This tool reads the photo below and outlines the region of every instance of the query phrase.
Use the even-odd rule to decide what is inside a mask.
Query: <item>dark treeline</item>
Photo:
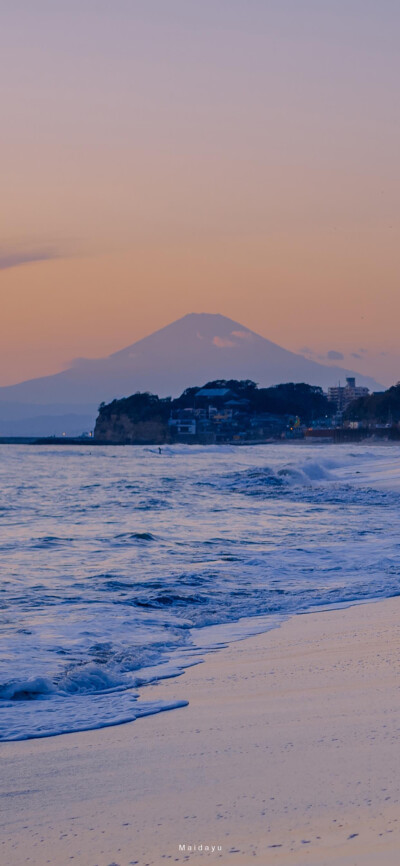
[[[345,420],[363,421],[372,424],[397,424],[400,420],[400,383],[391,387],[385,392],[371,394],[353,401],[345,412]]]

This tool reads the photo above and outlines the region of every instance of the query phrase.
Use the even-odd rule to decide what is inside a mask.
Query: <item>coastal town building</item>
[[[172,414],[168,421],[168,424],[171,434],[180,437],[191,437],[196,435],[197,431],[197,427],[196,418],[193,412],[189,410],[183,410],[183,411],[174,415]]]
[[[346,386],[340,386],[340,384],[328,388],[328,401],[336,403],[338,413],[345,411],[352,402],[358,398],[368,396],[370,390],[366,387],[356,385],[356,381],[355,377],[346,377]]]
[[[205,387],[198,390],[196,394],[196,399],[204,399],[208,400],[213,399],[218,399],[225,400],[229,397],[234,395],[232,391],[228,388],[209,388]]]
[[[263,440],[281,438],[297,438],[303,436],[304,430],[299,417],[286,413],[281,415],[265,412],[250,415],[248,409],[248,401],[230,400],[219,409],[211,403],[205,408],[194,407],[172,410],[168,422],[168,430],[171,441],[191,442],[195,439],[200,442],[209,444],[215,443]]]

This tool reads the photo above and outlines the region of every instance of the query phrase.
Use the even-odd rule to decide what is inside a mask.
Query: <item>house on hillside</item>
[[[228,388],[220,387],[222,388],[206,388],[208,387],[199,389],[196,393],[196,402],[199,398],[201,400],[223,402],[227,401],[227,400],[236,398],[238,396]]]
[[[191,437],[196,436],[197,430],[197,420],[193,409],[185,409],[172,412],[168,422],[169,433],[173,438],[177,437]]]

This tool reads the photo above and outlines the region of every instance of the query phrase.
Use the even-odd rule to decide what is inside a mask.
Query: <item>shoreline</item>
[[[10,866],[77,863],[81,866],[144,864],[199,862],[279,864],[397,864],[400,844],[398,813],[400,794],[396,757],[399,732],[400,692],[396,678],[400,658],[399,597],[292,617],[275,629],[237,641],[215,652],[208,652],[203,663],[186,669],[181,676],[146,686],[146,699],[189,700],[187,707],[142,718],[123,725],[41,739],[2,743],[1,797],[2,857]]]
[[[213,448],[220,447],[233,447],[238,448],[268,445],[305,445],[316,446],[320,445],[351,446],[400,446],[400,433],[397,438],[374,433],[368,436],[352,435],[335,438],[334,436],[316,436],[308,435],[289,438],[269,438],[257,440],[247,440],[243,441],[229,440],[217,442],[189,441],[185,440],[158,442],[151,441],[141,442],[112,441],[96,439],[91,437],[0,437],[0,445],[33,446],[81,446],[85,447],[89,446],[100,447],[166,448],[178,446]],[[359,430],[353,432],[359,434]]]

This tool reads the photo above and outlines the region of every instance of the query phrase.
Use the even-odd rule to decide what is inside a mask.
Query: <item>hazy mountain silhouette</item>
[[[29,419],[45,415],[49,434],[52,432],[50,415],[74,415],[73,428],[82,421],[83,429],[87,429],[88,416],[94,419],[99,402],[145,390],[164,396],[179,394],[186,386],[203,384],[208,380],[220,378],[249,378],[264,386],[291,381],[319,385],[325,388],[340,381],[344,382],[346,375],[356,375],[357,381],[373,390],[382,389],[376,381],[340,367],[323,365],[286,350],[225,316],[212,314],[189,314],[145,338],[103,359],[78,359],[69,369],[57,374],[26,381],[16,385],[0,388],[0,434],[7,419],[7,436],[12,428],[11,421],[18,419],[18,433],[29,435]],[[26,430],[22,422],[27,419]],[[59,416],[55,425],[59,427]]]

